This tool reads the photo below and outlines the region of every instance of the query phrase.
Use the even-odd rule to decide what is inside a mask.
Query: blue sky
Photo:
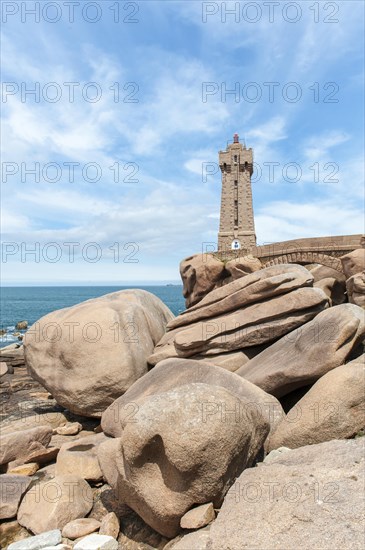
[[[138,283],[149,281],[177,281],[179,260],[217,241],[220,195],[220,176],[216,166],[217,155],[236,130],[253,150],[257,169],[252,182],[258,244],[302,237],[364,233],[363,19],[365,6],[361,1],[327,2],[203,2],[195,1],[87,2],[82,0],[73,3],[74,15],[70,17],[70,2],[39,2],[39,23],[28,10],[37,9],[36,2],[2,2],[2,228],[3,236],[2,279],[5,284]],[[25,93],[35,88],[35,95]]]

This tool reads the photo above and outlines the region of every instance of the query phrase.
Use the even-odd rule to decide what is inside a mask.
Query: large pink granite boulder
[[[98,452],[101,467],[109,483],[114,487],[120,499],[140,515],[147,524],[163,535],[172,538],[179,532],[181,517],[195,505],[210,502],[219,507],[225,494],[238,475],[246,468],[253,464],[269,432],[269,424],[262,415],[248,400],[225,388],[206,383],[188,383],[170,390],[156,393],[138,401],[137,409],[130,422],[125,424],[120,438],[115,440],[115,446],[111,447],[109,442],[100,445]],[[102,451],[105,444],[108,452]]]
[[[365,309],[365,270],[352,276],[346,281],[346,285],[349,302],[357,305]]]
[[[148,371],[147,358],[163,335],[168,321],[172,320],[173,315],[160,299],[148,292],[141,290],[124,290],[86,301],[71,307],[52,312],[39,320],[27,331],[24,342],[26,363],[32,376],[42,384],[61,405],[75,413],[87,416],[99,417],[109,404],[126,391],[131,385]]]
[[[354,275],[363,271],[365,271],[365,248],[359,248],[345,255],[340,258],[342,265],[344,273],[347,279]]]
[[[180,266],[180,273],[183,283],[183,292],[186,302],[186,307],[188,308],[197,303],[216,286],[216,284],[224,278],[224,263],[210,254],[196,254],[181,261]]]
[[[127,424],[133,423],[141,402],[149,396],[173,390],[190,383],[208,384],[215,387],[222,387],[234,394],[237,398],[249,401],[251,407],[259,411],[269,424],[273,432],[285,414],[278,400],[260,389],[260,388],[235,374],[215,365],[213,359],[209,362],[202,362],[194,360],[177,358],[162,361],[157,365],[146,375],[137,381],[126,393],[111,404],[102,416],[102,428],[105,433],[114,437],[120,437]],[[207,413],[218,416],[229,410],[225,406],[223,412],[218,404],[207,405]]]
[[[268,462],[261,463],[255,468],[246,469],[238,478],[226,496],[217,518],[210,526],[209,531],[198,531],[183,538],[172,548],[182,550],[202,549],[217,550],[232,550],[255,549],[260,550],[307,549],[326,550],[350,548],[354,550],[363,550],[365,525],[364,516],[364,437],[353,440],[336,440],[302,447],[281,453]]]
[[[157,345],[148,361],[153,365],[164,359],[171,357],[192,357],[196,355],[207,355],[211,356],[266,344],[293,330],[310,320],[329,305],[329,299],[321,289],[313,287],[313,276],[302,266],[291,264],[269,267],[245,276],[212,291],[197,304],[171,321],[167,326],[168,330]]]
[[[234,280],[242,277],[254,272],[261,270],[263,266],[260,260],[251,255],[247,255],[242,257],[236,258],[229,261],[225,264],[226,271],[230,274],[231,280]]]
[[[295,448],[331,440],[348,438],[352,437],[365,427],[365,354],[357,359],[333,369],[319,379],[288,413],[277,426],[269,442],[269,449],[275,449],[281,447]]]
[[[363,310],[354,304],[342,304],[323,311],[310,322],[300,327],[277,341],[244,365],[236,373],[260,387],[265,391],[277,397],[283,396],[296,389],[314,382],[331,370],[343,364],[355,349],[360,346],[365,336],[365,320]]]

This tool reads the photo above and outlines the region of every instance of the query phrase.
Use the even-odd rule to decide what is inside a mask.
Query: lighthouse
[[[227,145],[226,150],[219,152],[219,162],[222,178],[220,221],[218,237],[218,251],[241,250],[245,253],[249,253],[252,247],[256,246],[256,239],[252,199],[251,178],[253,171],[253,152],[251,148],[247,149],[246,146],[239,141],[239,136],[236,132],[233,137],[233,142]]]

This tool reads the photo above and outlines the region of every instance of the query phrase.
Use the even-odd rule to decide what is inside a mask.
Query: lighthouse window
[[[234,155],[234,162],[237,162],[237,155]]]
[[[238,186],[238,182],[236,179],[234,182],[234,186],[237,187]]]

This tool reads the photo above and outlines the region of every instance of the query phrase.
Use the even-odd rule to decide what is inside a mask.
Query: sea
[[[55,310],[71,306],[89,299],[99,297],[105,294],[131,288],[139,288],[150,292],[158,297],[167,305],[175,316],[185,310],[185,303],[182,292],[182,285],[177,285],[128,287],[118,286],[74,286],[16,287],[2,287],[0,291],[1,312],[0,317],[0,328],[7,330],[6,334],[0,336],[0,348],[19,341],[18,336],[13,336],[14,331],[22,333],[25,331],[16,331],[15,327],[17,322],[24,320],[28,321],[28,327],[45,315]]]

